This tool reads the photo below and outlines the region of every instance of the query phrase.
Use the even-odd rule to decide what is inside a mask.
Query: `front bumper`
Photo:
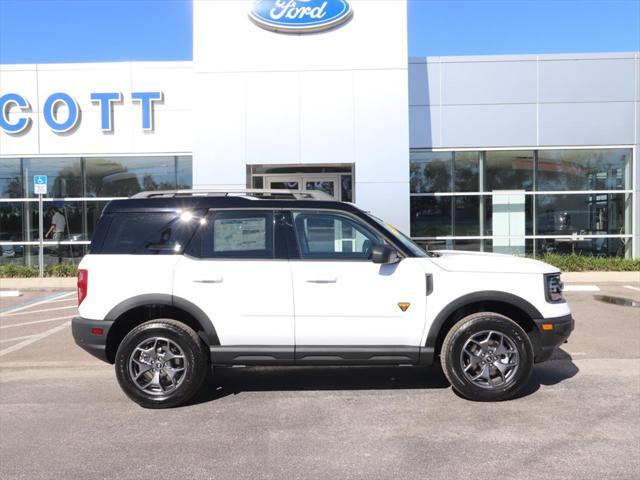
[[[538,328],[534,341],[535,351],[535,362],[537,363],[545,361],[549,359],[556,348],[566,341],[575,327],[575,322],[571,314],[559,317],[534,320]],[[548,330],[543,330],[543,324],[552,324],[554,329]]]
[[[106,353],[106,349],[108,333],[113,323],[112,321],[86,319],[82,317],[74,317],[72,320],[72,333],[76,344],[92,355],[103,361],[110,363]]]

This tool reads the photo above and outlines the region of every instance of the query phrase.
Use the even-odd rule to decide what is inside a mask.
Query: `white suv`
[[[77,344],[102,360],[116,365],[116,376],[125,393],[141,406],[154,408],[176,406],[190,400],[214,365],[364,365],[397,364],[429,365],[439,360],[453,388],[468,399],[488,401],[510,398],[528,382],[534,362],[547,360],[557,346],[566,341],[575,324],[563,296],[559,270],[536,260],[487,253],[425,252],[397,229],[347,203],[321,200],[311,193],[247,192],[242,194],[183,192],[146,193],[127,200],[112,201],[106,206],[93,237],[90,252],[79,265],[78,288],[80,317],[73,319],[73,334]]]

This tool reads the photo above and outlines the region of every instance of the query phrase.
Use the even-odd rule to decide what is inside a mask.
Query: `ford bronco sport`
[[[534,363],[546,360],[573,330],[574,322],[563,296],[559,270],[539,261],[496,254],[447,251],[426,252],[392,226],[347,203],[328,201],[315,193],[276,191],[216,192],[178,191],[144,193],[127,200],[112,201],[104,208],[88,253],[79,265],[78,284],[79,317],[73,318],[72,329],[76,343],[98,358],[115,365],[118,382],[129,398],[146,408],[173,407],[187,402],[198,390],[213,366],[248,365],[429,365],[439,361],[449,382],[458,393],[471,400],[490,401],[511,398],[528,382]]]

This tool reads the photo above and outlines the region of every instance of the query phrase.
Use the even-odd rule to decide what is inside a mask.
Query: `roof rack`
[[[316,190],[310,191],[300,191],[281,189],[178,189],[172,190],[146,191],[135,194],[130,198],[165,198],[188,197],[204,196],[208,197],[215,196],[221,196],[225,197],[232,196],[242,196],[260,199],[286,199],[309,200],[336,200],[331,196],[324,192]]]

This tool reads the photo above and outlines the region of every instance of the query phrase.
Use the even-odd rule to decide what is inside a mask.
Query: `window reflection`
[[[81,197],[83,193],[82,185],[81,164],[80,158],[32,158],[23,160],[24,174],[24,180],[28,193],[29,198],[35,196],[33,184],[33,175],[47,175],[48,188],[47,197],[51,198],[72,197]]]
[[[618,190],[631,188],[631,151],[627,149],[612,149],[602,150],[541,150],[538,154],[537,181],[537,189],[547,191],[586,190]]]
[[[20,198],[24,196],[23,191],[21,168],[19,159],[0,159],[0,198]]]
[[[534,151],[486,151],[485,191],[490,192],[496,190],[532,190],[533,186],[533,177],[534,155]]]
[[[474,192],[479,191],[479,152],[456,152],[454,156],[453,173],[454,191],[459,192]]]
[[[451,191],[452,187],[451,182],[451,171],[453,156],[452,152],[414,152],[411,154],[410,175],[410,185],[412,193],[421,193],[444,192]]]
[[[452,234],[451,202],[451,197],[411,197],[411,236],[416,237],[441,236],[448,236]]]
[[[538,195],[536,199],[537,225],[537,233],[542,235],[593,234],[625,234],[625,224],[624,220],[626,203],[624,194],[576,194],[574,195]]]
[[[172,189],[176,189],[176,172],[175,157],[142,157],[134,158],[112,157],[87,158],[85,163],[86,181],[86,195],[92,197],[127,197],[143,191]]]

